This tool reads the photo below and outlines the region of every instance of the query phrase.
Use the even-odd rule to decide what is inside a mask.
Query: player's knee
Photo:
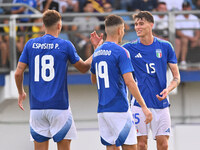
[[[138,145],[139,150],[147,150],[147,144],[144,142],[138,142],[137,147]]]
[[[168,150],[168,143],[162,143],[161,146],[160,150]]]
[[[158,145],[158,150],[168,150],[168,143],[167,142],[163,142],[159,144]]]

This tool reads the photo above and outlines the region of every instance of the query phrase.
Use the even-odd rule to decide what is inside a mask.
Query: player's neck
[[[48,30],[44,33],[47,34],[49,34],[55,37],[58,37],[58,32],[56,31],[52,31]]]
[[[154,39],[153,35],[148,36],[140,37],[140,42],[144,45],[151,45],[153,43]]]
[[[118,40],[118,36],[117,38],[113,36],[111,37],[107,36],[106,41],[111,42],[113,42],[117,44],[119,43]]]

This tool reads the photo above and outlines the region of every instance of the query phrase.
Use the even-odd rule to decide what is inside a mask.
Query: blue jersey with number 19
[[[67,62],[68,60],[73,64],[77,62],[80,58],[77,54],[75,49],[72,43],[55,37],[51,35],[47,34],[42,37],[32,39],[27,42],[21,55],[19,61],[25,63],[29,66],[29,87],[30,109],[68,109],[69,105],[68,99],[67,78]]]
[[[124,44],[123,47],[124,47],[129,51],[131,58],[132,64],[134,68],[135,72],[134,72],[137,80],[138,86],[140,90],[141,94],[145,101],[148,108],[161,109],[169,106],[169,102],[167,98],[161,101],[158,100],[156,96],[157,94],[159,95],[162,90],[166,88],[166,83],[167,85],[166,78],[167,64],[170,63],[177,63],[176,55],[172,46],[170,43],[164,40],[154,37],[154,42],[150,45],[144,45],[141,43],[139,37],[136,41]],[[134,105],[139,106],[139,105],[136,100],[134,104]]]
[[[133,68],[131,64],[129,52],[125,49],[118,45],[112,42],[105,42],[104,44],[98,47],[95,51],[93,55],[93,59],[91,67],[91,72],[96,75],[98,94],[99,103],[98,106],[98,113],[103,112],[127,112],[129,106],[127,97],[126,88],[122,75],[126,73],[134,71],[133,70]]]

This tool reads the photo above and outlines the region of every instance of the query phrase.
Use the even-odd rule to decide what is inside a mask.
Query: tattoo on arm
[[[179,79],[176,77],[174,77],[173,80],[174,81],[178,84],[176,85],[179,85]]]

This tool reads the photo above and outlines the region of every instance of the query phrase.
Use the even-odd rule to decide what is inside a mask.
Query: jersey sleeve
[[[23,63],[28,64],[28,51],[30,48],[29,49],[29,44],[31,41],[30,39],[25,45],[21,55],[19,59],[20,60],[18,61]]]
[[[130,56],[129,52],[124,48],[123,49],[122,47],[121,52],[119,56],[119,65],[121,73],[124,74],[129,72],[133,72],[134,70],[131,63]]]
[[[69,50],[69,60],[71,64],[74,64],[80,60],[80,58],[76,51],[75,47],[74,46],[71,42],[67,41],[68,46],[67,46]]]
[[[167,63],[177,63],[177,60],[175,52],[173,47],[170,42],[169,44],[168,42],[168,54]]]

